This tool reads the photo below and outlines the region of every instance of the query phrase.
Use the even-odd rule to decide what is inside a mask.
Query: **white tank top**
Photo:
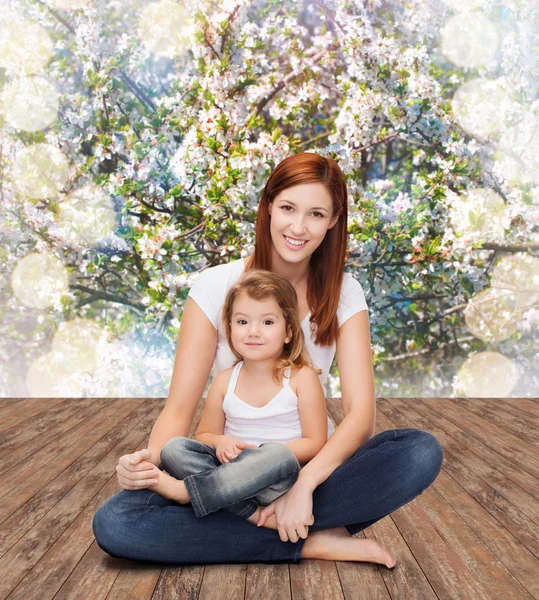
[[[226,418],[225,422],[224,435],[232,436],[248,443],[259,445],[268,442],[289,443],[302,437],[298,406],[298,398],[290,386],[290,369],[285,370],[283,378],[283,388],[274,396],[272,400],[262,407],[255,407],[240,399],[235,393],[239,373],[244,363],[240,361],[234,368],[223,403],[223,409]]]

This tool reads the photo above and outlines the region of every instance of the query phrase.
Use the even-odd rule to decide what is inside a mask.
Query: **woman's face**
[[[277,358],[281,355],[284,344],[291,340],[291,330],[287,325],[281,308],[275,298],[271,296],[263,300],[255,300],[241,292],[234,301],[232,313],[231,328],[232,343],[236,351],[248,360],[269,360]]]
[[[310,183],[295,186],[280,192],[269,206],[270,220],[270,232],[274,247],[276,251],[282,259],[288,262],[299,262],[311,256],[318,246],[322,243],[327,231],[335,225],[338,219],[332,219],[333,204],[330,194],[321,183]]]

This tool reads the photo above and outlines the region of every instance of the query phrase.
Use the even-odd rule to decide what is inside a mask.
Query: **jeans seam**
[[[147,498],[146,503],[148,506],[150,503],[151,497],[152,499],[154,495],[155,496],[157,492],[155,492],[151,493]]]

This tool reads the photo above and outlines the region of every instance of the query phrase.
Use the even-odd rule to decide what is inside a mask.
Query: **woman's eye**
[[[317,218],[323,218],[324,215],[321,213],[317,211],[315,211],[311,214],[317,215]],[[292,207],[288,205],[287,205],[280,207],[283,209],[288,209],[288,208],[292,209]],[[290,211],[285,211],[288,212]]]

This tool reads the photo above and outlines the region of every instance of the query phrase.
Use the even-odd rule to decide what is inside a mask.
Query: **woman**
[[[360,284],[344,271],[347,242],[347,191],[343,173],[335,161],[312,153],[299,153],[281,161],[267,181],[258,208],[255,251],[250,257],[206,270],[196,280],[185,305],[169,396],[152,430],[147,449],[121,457],[116,468],[122,490],[99,508],[92,523],[98,546],[113,556],[172,564],[299,562],[300,558],[325,558],[329,549],[340,548],[340,560],[348,560],[350,549],[346,542],[354,535],[420,495],[437,478],[444,454],[435,436],[419,429],[394,429],[375,434],[375,396],[367,305]],[[290,280],[298,294],[299,312],[309,352],[324,382],[336,351],[340,377],[344,418],[320,451],[302,470],[292,488],[263,510],[258,527],[226,511],[217,511],[199,520],[190,507],[151,491],[159,473],[160,451],[170,438],[187,435],[213,364],[216,372],[232,366],[234,356],[223,340],[223,330],[218,315],[227,290],[244,271],[254,268],[270,270]],[[373,556],[373,561],[393,566],[395,561],[387,552],[385,557]],[[278,532],[263,524],[274,515]]]

